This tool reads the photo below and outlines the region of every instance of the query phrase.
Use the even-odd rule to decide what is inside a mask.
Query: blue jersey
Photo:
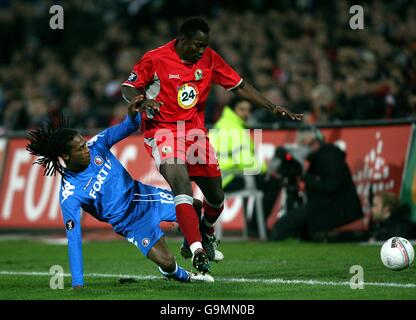
[[[73,172],[66,170],[61,182],[60,203],[67,234],[68,242],[69,259],[73,285],[83,285],[82,245],[80,220],[81,209],[89,213],[100,221],[110,223],[116,232],[122,233],[135,217],[131,213],[135,203],[132,199],[137,198],[138,191],[138,185],[109,149],[116,143],[130,135],[140,127],[141,119],[139,112],[133,120],[128,115],[124,121],[117,125],[107,129],[98,134],[87,142],[91,158],[89,166],[83,172]]]

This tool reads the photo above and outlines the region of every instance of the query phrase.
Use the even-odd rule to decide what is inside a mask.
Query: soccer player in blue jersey
[[[136,101],[129,106],[128,113],[124,121],[117,125],[109,128],[87,141],[77,131],[63,127],[62,123],[55,127],[51,124],[45,124],[28,134],[27,150],[32,154],[40,157],[35,163],[43,166],[45,175],[55,175],[58,171],[62,176],[60,198],[60,204],[66,229],[70,267],[72,278],[72,287],[77,288],[84,286],[83,271],[81,226],[80,221],[81,209],[89,213],[98,220],[111,224],[115,232],[121,235],[140,249],[144,256],[148,258],[159,266],[159,270],[165,277],[174,279],[182,282],[197,281],[214,281],[210,275],[191,273],[176,264],[175,258],[169,250],[162,231],[159,225],[161,221],[176,221],[175,209],[173,194],[169,191],[143,184],[133,179],[123,166],[110,151],[111,147],[137,130],[141,123],[141,111]],[[66,165],[61,164],[60,158]]]

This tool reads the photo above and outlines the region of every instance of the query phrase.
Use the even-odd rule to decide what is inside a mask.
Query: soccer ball
[[[401,237],[392,237],[385,242],[382,247],[380,254],[382,263],[388,268],[394,270],[401,270],[406,268],[410,266],[413,261],[414,257],[414,251],[413,247],[409,241]]]

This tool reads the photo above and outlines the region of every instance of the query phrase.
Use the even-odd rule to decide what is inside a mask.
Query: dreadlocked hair
[[[32,164],[37,164],[44,167],[44,175],[48,176],[55,175],[57,172],[64,176],[64,166],[60,163],[59,158],[64,154],[69,154],[71,147],[69,144],[78,133],[77,131],[67,128],[62,128],[67,124],[65,119],[61,118],[56,125],[48,121],[41,124],[41,126],[37,129],[28,133],[26,137],[30,142],[26,145],[26,149],[30,154],[40,157]]]

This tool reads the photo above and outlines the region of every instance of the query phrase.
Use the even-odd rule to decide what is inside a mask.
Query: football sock
[[[185,194],[174,196],[174,200],[176,208],[176,212],[177,220],[179,224],[181,230],[187,242],[190,246],[192,253],[197,249],[202,247],[201,240],[202,242],[201,235],[199,229],[199,220],[197,215],[193,206],[193,198]]]
[[[176,261],[175,264],[175,271],[171,272],[171,273],[163,271],[159,265],[159,270],[161,274],[168,278],[169,278],[182,282],[188,282],[190,279],[190,277],[187,271],[183,268],[177,265]]]
[[[190,245],[190,249],[193,255],[194,255],[197,250],[199,249],[203,249],[202,244],[201,242],[195,242]]]

